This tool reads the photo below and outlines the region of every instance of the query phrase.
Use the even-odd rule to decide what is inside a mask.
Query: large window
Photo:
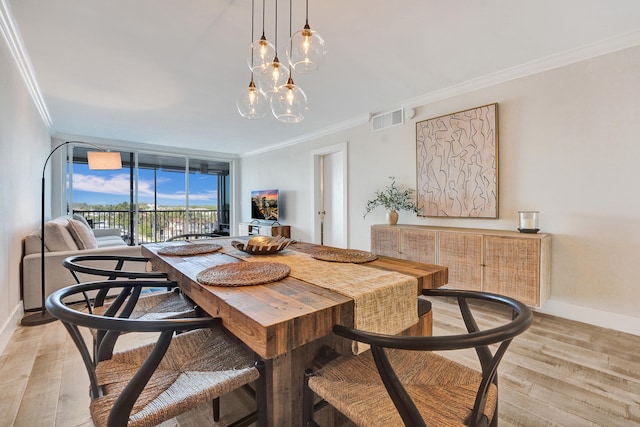
[[[87,147],[73,147],[73,161],[68,164],[67,190],[69,211],[82,215],[96,228],[120,228],[123,237],[131,244],[162,241],[174,236],[187,233],[212,233],[229,235],[229,163],[221,161],[147,153],[121,152],[123,169],[115,171],[101,171],[89,170],[86,157]]]

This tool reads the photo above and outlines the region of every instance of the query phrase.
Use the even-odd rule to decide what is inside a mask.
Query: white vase
[[[389,225],[393,225],[397,224],[398,218],[398,214],[395,210],[391,210],[387,212],[386,217],[387,221]]]

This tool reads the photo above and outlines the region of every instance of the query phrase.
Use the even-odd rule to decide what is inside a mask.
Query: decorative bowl
[[[282,250],[289,246],[290,244],[296,241],[280,236],[279,237],[257,236],[251,238],[246,242],[235,240],[231,242],[233,247],[239,250],[252,255],[266,255],[273,254]]]

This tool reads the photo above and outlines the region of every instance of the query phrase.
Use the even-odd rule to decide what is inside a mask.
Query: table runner
[[[231,246],[232,239],[216,239],[216,243],[223,245],[221,252],[245,261],[270,261],[283,263],[291,268],[290,276],[333,291],[354,299],[354,327],[365,331],[390,334],[396,334],[417,323],[417,278],[395,272],[391,272],[368,267],[364,264],[339,263],[316,260],[307,254],[295,251],[295,245],[275,254],[263,256],[250,255]],[[369,345],[353,342],[352,351],[357,354],[367,349]]]

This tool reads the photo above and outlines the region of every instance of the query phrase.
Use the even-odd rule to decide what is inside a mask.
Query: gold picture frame
[[[421,211],[420,216],[431,217],[498,218],[498,104],[494,103],[417,122],[416,127],[416,143],[417,201]]]

